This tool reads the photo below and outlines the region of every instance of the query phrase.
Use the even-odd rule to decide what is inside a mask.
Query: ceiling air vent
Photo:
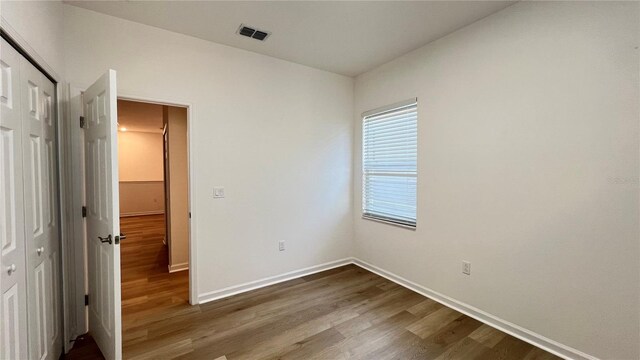
[[[263,41],[270,35],[267,31],[258,30],[254,28],[246,26],[243,24],[241,24],[237,32],[238,34],[243,36],[250,37],[257,40]]]

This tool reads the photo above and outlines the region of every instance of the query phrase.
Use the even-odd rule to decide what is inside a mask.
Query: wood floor
[[[128,359],[337,359],[559,359],[554,356],[354,265],[349,265],[193,307],[188,304],[188,276],[186,272],[168,274],[166,264],[166,249],[162,244],[163,218],[159,216],[122,219],[122,228],[129,238],[122,243],[123,355]],[[76,359],[84,358],[73,350],[67,358]],[[77,349],[87,351],[90,345],[83,345]]]

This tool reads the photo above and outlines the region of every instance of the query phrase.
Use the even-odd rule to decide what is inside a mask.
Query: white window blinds
[[[413,100],[363,114],[363,215],[365,217],[412,227],[416,225],[417,152],[417,100]]]

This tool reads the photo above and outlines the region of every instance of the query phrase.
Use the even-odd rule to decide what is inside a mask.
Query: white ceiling
[[[129,131],[133,131],[159,133],[163,132],[163,105],[123,100],[118,100],[118,121],[119,129],[125,128]]]
[[[516,1],[281,1],[130,1],[65,1],[66,3],[110,15],[223,44],[349,76],[360,74],[513,4]],[[236,31],[241,23],[271,32],[271,36],[264,42],[237,35]]]

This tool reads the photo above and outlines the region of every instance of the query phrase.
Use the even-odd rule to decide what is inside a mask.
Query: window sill
[[[414,231],[416,230],[416,226],[414,225],[408,225],[395,222],[388,220],[378,218],[364,215],[362,215],[362,219],[368,220],[372,221],[386,224]]]

